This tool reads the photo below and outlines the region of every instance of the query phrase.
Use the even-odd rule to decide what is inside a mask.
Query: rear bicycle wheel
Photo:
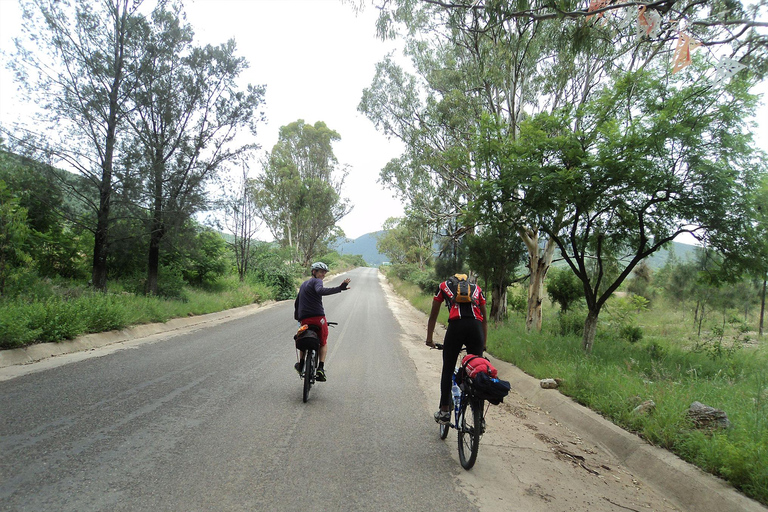
[[[305,360],[303,392],[303,402],[305,403],[308,401],[315,373],[314,363],[316,351],[312,350],[307,350]]]
[[[457,426],[458,434],[458,449],[460,461],[463,468],[468,470],[472,468],[475,463],[478,452],[480,438],[482,434],[482,401],[477,400],[470,396],[464,395],[460,409],[459,418]]]

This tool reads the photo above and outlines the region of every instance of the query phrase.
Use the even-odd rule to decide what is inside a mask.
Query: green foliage
[[[403,218],[389,218],[384,225],[384,231],[378,236],[376,245],[379,252],[387,256],[390,262],[394,264],[415,264],[422,268],[431,263],[433,250],[433,230],[430,221],[414,212]]]
[[[527,291],[525,286],[517,284],[507,289],[507,307],[512,311],[517,313],[524,314],[527,310]]]
[[[340,195],[347,171],[340,169],[332,148],[333,142],[340,140],[340,135],[320,121],[312,125],[299,120],[280,128],[278,140],[264,163],[263,172],[254,182],[255,201],[259,214],[281,246],[293,249],[293,260],[307,266],[314,260],[323,242],[332,237],[335,224],[350,211],[349,201]]]
[[[209,229],[205,229],[197,233],[193,244],[185,256],[182,273],[184,281],[194,286],[209,286],[226,273],[228,269],[227,254],[227,247],[226,243],[220,234]]]
[[[567,312],[574,302],[584,297],[583,284],[571,270],[566,267],[560,268],[554,267],[549,270],[546,284],[547,294],[552,302],[559,304],[561,311]]]
[[[11,275],[18,268],[31,261],[31,257],[23,249],[30,232],[27,222],[27,210],[20,206],[20,202],[8,189],[4,181],[0,180],[0,297],[4,294],[6,283]]]
[[[640,341],[643,337],[642,329],[637,324],[637,318],[638,314],[648,310],[649,302],[646,298],[638,295],[632,295],[625,297],[620,297],[611,302],[607,307],[607,312],[610,319],[609,327],[612,333],[618,337],[633,343]]]
[[[391,265],[389,272],[394,276],[401,280],[414,284],[425,293],[434,295],[439,285],[444,279],[437,278],[431,270],[422,270],[416,265],[408,264]]]
[[[254,253],[252,268],[245,280],[250,283],[261,282],[272,288],[275,300],[287,300],[295,298],[297,289],[297,281],[302,272],[302,267],[297,264],[291,264],[287,262],[287,250],[274,251],[269,244],[262,243],[255,245],[252,249]]]

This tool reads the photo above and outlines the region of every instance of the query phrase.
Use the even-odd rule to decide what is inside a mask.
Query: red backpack
[[[471,378],[473,378],[480,372],[488,374],[491,378],[497,378],[497,370],[486,358],[468,353],[462,360],[461,364],[464,369],[465,374]]]

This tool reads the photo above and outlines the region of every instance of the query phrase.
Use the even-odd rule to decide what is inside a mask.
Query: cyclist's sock
[[[324,369],[324,362],[319,362],[318,369]]]
[[[304,367],[305,361],[304,359],[300,359],[299,363],[299,367],[302,368]]]

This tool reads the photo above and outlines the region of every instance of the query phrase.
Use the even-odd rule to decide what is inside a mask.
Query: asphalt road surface
[[[375,269],[358,268],[343,277],[352,277],[351,290],[324,298],[327,318],[340,324],[329,332],[328,382],[316,384],[308,403],[302,403],[301,382],[293,368],[296,358],[292,337],[296,330],[291,300],[242,318],[200,330],[0,382],[0,510],[37,511],[112,511],[281,510],[296,511],[477,510],[456,485],[456,475],[462,470],[451,455],[455,445],[438,440],[434,423],[425,419],[425,398],[418,385],[414,364],[398,340],[400,326],[387,306]],[[339,285],[342,276],[326,282],[328,286]]]

